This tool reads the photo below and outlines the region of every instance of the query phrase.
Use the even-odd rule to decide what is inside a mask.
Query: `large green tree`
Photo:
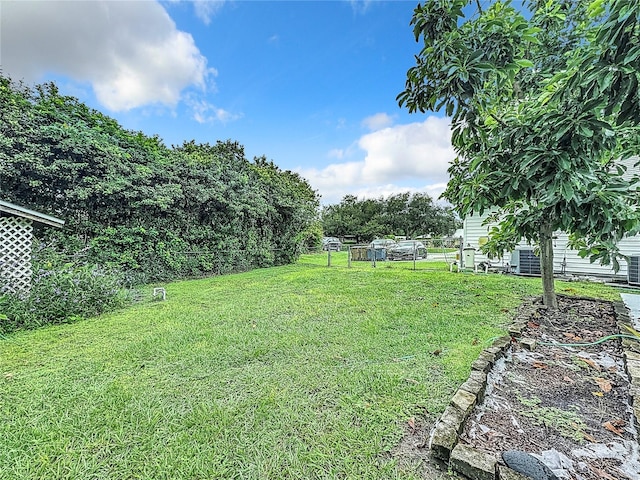
[[[637,176],[626,172],[619,160],[638,153],[640,58],[640,6],[637,0],[531,0],[516,9],[508,1],[430,0],[415,8],[411,22],[416,40],[423,43],[415,65],[408,71],[405,89],[397,99],[412,112],[445,110],[452,123],[452,143],[458,155],[449,168],[450,181],[444,195],[463,216],[495,209],[493,219],[500,221],[484,250],[493,255],[514,247],[522,238],[539,245],[545,305],[557,308],[553,279],[553,231],[566,231],[582,255],[618,267],[617,242],[626,234],[637,234],[640,225],[637,208],[640,199]]]

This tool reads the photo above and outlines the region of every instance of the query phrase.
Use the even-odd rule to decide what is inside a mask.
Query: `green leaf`
[[[564,199],[564,200],[569,201],[573,199],[574,197],[574,192],[573,185],[570,183],[565,181],[561,186],[562,195]]]
[[[534,66],[534,63],[529,60],[523,59],[517,59],[519,60],[515,60],[515,63],[521,67],[524,68],[530,68]]]

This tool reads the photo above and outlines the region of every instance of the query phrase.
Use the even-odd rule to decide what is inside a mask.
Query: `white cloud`
[[[343,149],[333,149],[328,152],[328,157],[331,158],[335,158],[339,160],[345,157],[345,150]]]
[[[218,107],[199,98],[191,98],[187,100],[187,104],[190,106],[193,113],[193,117],[195,121],[201,124],[205,123],[218,122],[225,123],[236,120],[242,117],[242,115],[232,113],[224,109]]]
[[[224,6],[225,0],[194,0],[194,8],[197,16],[202,20],[205,25],[209,25],[213,16]]]
[[[448,180],[447,167],[456,156],[450,143],[450,128],[448,119],[430,116],[422,122],[393,126],[363,136],[356,142],[365,155],[361,160],[332,163],[322,169],[301,167],[297,171],[310,182],[312,186],[320,192],[324,203],[333,203],[339,201],[346,194],[368,197],[377,197],[408,190],[426,192],[436,199],[442,192]],[[329,153],[335,158],[343,159],[347,156],[342,150],[333,150]],[[337,157],[336,151],[343,152],[343,157]]]
[[[207,59],[200,53],[191,35],[178,29],[163,7],[155,1],[143,1],[125,2],[97,0],[72,2],[34,1],[3,2],[1,19],[2,67],[5,74],[31,82],[40,80],[47,74],[66,75],[75,81],[90,83],[99,102],[111,111],[121,111],[151,104],[162,104],[174,107],[179,101],[183,90],[189,87],[205,88],[216,71],[207,67]]]
[[[450,143],[450,128],[448,119],[430,116],[423,122],[394,126],[368,134],[360,138],[358,143],[361,149],[367,152],[364,162],[362,174],[365,181],[370,182],[377,182],[389,180],[428,178],[443,182],[447,177],[446,168],[455,155]]]
[[[359,14],[365,14],[369,7],[372,2],[372,0],[349,0],[349,2],[351,6],[354,13]]]
[[[366,118],[362,121],[362,125],[368,129],[374,131],[391,126],[393,123],[393,117],[385,113],[378,113]]]

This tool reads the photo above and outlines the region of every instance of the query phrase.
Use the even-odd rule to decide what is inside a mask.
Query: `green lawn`
[[[166,302],[147,301],[126,310],[77,323],[12,334],[0,341],[0,479],[137,478],[148,479],[416,478],[413,472],[402,470],[388,453],[398,443],[408,418],[422,416],[431,422],[442,412],[458,385],[465,380],[471,363],[491,338],[502,334],[522,296],[539,293],[540,280],[493,275],[449,274],[445,263],[421,262],[414,271],[412,262],[356,263],[346,268],[346,252],[332,253],[333,268],[326,268],[327,254],[305,256],[295,265],[167,285]],[[594,285],[558,283],[559,292],[615,298],[615,291]]]

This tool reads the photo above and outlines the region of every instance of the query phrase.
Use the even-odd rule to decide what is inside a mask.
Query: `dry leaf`
[[[539,328],[540,324],[537,323],[532,321],[529,321],[527,324],[528,327],[531,328]]]
[[[474,338],[471,344],[475,346],[476,345],[480,342],[479,341],[477,338]]]
[[[442,352],[442,350],[441,349],[437,349],[430,353],[434,356],[437,356],[441,354]]]
[[[421,384],[417,380],[409,378],[405,378],[404,380],[409,383],[416,385]]]
[[[600,368],[593,360],[586,358],[580,357],[576,357],[580,360],[584,362],[593,368],[599,371],[601,370]]]
[[[611,391],[612,387],[612,385],[610,381],[606,379],[599,377],[598,377],[594,379],[595,383],[601,388],[603,392],[607,393]]]
[[[535,368],[541,369],[548,368],[548,365],[542,362],[534,361],[531,365]]]
[[[568,376],[564,376],[566,377],[563,377],[563,380],[568,383],[572,384],[576,382],[575,381],[569,377]]]
[[[594,396],[603,397],[603,392],[599,391],[595,392],[592,392],[592,393]]]
[[[602,424],[603,427],[608,430],[617,435],[621,436],[623,432],[624,431],[618,427],[623,425],[619,425],[620,420],[615,420],[613,421],[609,421]]]
[[[415,417],[410,417],[407,422],[409,426],[412,430],[415,430],[416,426],[415,425]]]
[[[583,437],[587,440],[593,443],[598,443],[598,442],[592,435],[585,433],[583,433]]]
[[[571,333],[566,332],[565,331],[564,336],[573,341],[578,342],[583,340],[582,338],[576,335]]]
[[[437,303],[433,303],[432,306],[433,307],[438,307],[439,305],[439,303],[435,302]]]

